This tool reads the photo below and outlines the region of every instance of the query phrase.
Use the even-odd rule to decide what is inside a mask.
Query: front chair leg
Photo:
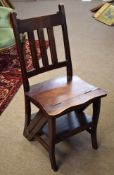
[[[25,96],[25,122],[23,134],[26,138],[28,136],[28,132],[27,128],[30,123],[31,117],[31,107],[29,99]]]
[[[56,125],[55,120],[57,119],[53,118],[49,118],[48,121],[48,131],[49,145],[49,155],[52,169],[55,171],[57,171],[57,168],[55,156],[55,144],[56,130]]]
[[[92,146],[95,150],[96,149],[98,148],[97,137],[97,127],[100,111],[100,109],[101,99],[96,99],[93,103],[93,114],[92,121],[93,125],[92,123],[91,134]]]

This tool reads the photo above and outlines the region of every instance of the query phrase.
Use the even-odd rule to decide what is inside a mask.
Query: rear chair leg
[[[91,130],[91,134],[92,146],[95,150],[96,149],[98,148],[97,137],[97,127],[100,111],[101,99],[96,99],[93,103],[93,113],[92,122],[93,124]]]
[[[55,120],[57,119],[53,118],[49,118],[48,121],[48,131],[49,145],[49,155],[52,169],[55,171],[57,171],[57,168],[55,156],[55,144],[56,130],[56,125]]]

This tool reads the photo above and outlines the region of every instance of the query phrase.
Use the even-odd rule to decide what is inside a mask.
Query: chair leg
[[[55,120],[57,119],[53,118],[49,118],[48,121],[48,130],[49,144],[49,155],[52,169],[55,171],[57,171],[57,168],[55,156],[55,138],[56,134],[55,136],[56,132],[56,125]]]
[[[30,102],[26,96],[25,97],[25,122],[23,134],[26,138],[28,134],[27,132],[28,132],[27,128],[30,123],[31,117],[31,107]]]
[[[93,103],[93,115],[92,119],[93,125],[91,129],[91,134],[92,146],[95,150],[96,149],[98,148],[97,137],[97,127],[100,111],[100,109],[101,99],[96,99]]]

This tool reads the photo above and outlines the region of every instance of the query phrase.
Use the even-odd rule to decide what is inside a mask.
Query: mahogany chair
[[[11,14],[11,19],[14,31],[19,56],[21,65],[22,74],[24,90],[25,102],[25,119],[24,136],[30,141],[36,138],[46,149],[49,153],[52,169],[56,172],[57,168],[55,157],[55,144],[56,144],[65,139],[85,130],[89,132],[91,136],[92,143],[92,147],[96,149],[98,148],[96,132],[97,132],[97,126],[100,110],[101,98],[107,95],[105,91],[101,89],[89,84],[78,77],[73,75],[71,58],[67,30],[64,7],[63,5],[59,5],[59,9],[57,13],[45,16],[26,19],[21,20],[16,18],[16,13]],[[56,78],[49,80],[30,86],[29,83],[29,78],[45,72],[54,70],[62,67],[66,67],[66,76]],[[20,39],[20,34],[24,34],[22,33],[26,33],[30,44],[30,48],[32,56],[33,69],[30,71],[26,71],[25,59],[23,49],[23,45]],[[59,61],[57,53],[56,44],[54,34],[54,29],[58,26],[62,28],[63,40],[65,54],[65,58],[63,61]],[[41,57],[42,63],[38,61],[35,45],[35,39],[37,33],[39,39],[41,52]],[[49,59],[45,45],[45,40],[44,29],[46,29],[49,41],[49,45],[51,56],[51,62],[50,64]],[[38,111],[34,118],[31,117],[31,103],[35,105],[38,109]],[[92,117],[88,116],[84,110],[92,103],[93,113]],[[43,139],[45,134],[48,138],[48,142]]]

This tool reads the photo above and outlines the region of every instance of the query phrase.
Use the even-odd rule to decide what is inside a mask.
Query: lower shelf
[[[78,112],[72,111],[74,112],[71,112],[67,114],[63,115],[63,116],[56,119],[56,142],[60,142],[61,141],[66,137],[66,138],[77,133],[87,129],[90,127],[91,127],[92,123],[92,117],[89,116],[83,112]],[[48,124],[46,124],[43,128],[42,130],[43,134],[48,135]]]

